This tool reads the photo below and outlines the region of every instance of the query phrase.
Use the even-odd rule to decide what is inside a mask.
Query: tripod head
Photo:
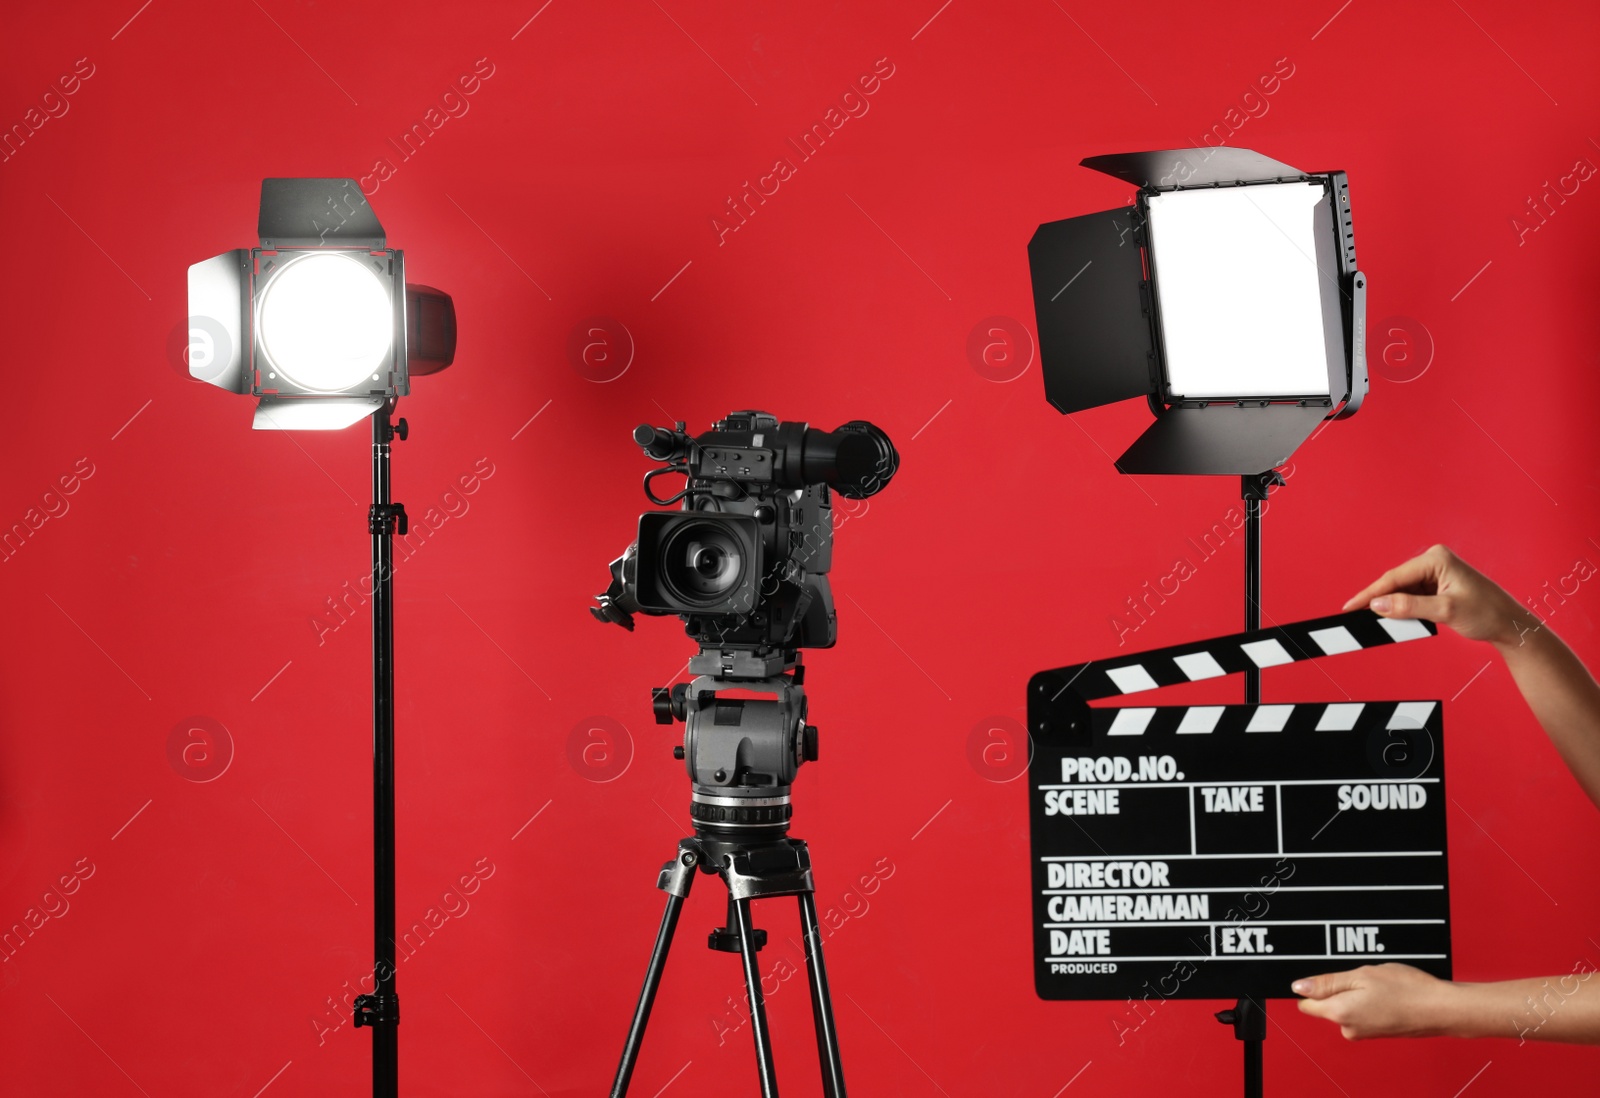
[[[791,815],[790,788],[802,764],[817,759],[818,729],[806,723],[807,703],[803,686],[804,670],[797,653],[792,653],[787,673],[746,678],[720,670],[700,674],[690,682],[652,690],[653,706],[658,724],[685,723],[684,744],[673,749],[675,757],[685,762],[692,785],[691,817],[700,838],[743,844],[781,839],[787,832]],[[696,661],[709,656],[703,651]]]

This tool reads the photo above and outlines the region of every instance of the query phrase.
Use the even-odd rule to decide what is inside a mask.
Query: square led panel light
[[[1330,394],[1330,378],[1343,375],[1345,350],[1334,227],[1328,188],[1320,181],[1161,192],[1146,198],[1152,280],[1166,371],[1164,396],[1170,400],[1307,397]]]

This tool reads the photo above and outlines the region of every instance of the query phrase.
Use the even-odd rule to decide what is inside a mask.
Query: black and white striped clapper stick
[[[1089,705],[1158,688],[1426,638],[1438,632],[1429,622],[1389,620],[1365,610],[1039,672],[1028,683],[1029,783],[1036,989],[1048,999],[1290,997],[1289,983],[1302,976],[1388,960],[1404,961],[1446,978],[1450,973],[1441,704],[1433,700],[1357,700],[1331,671],[1336,700],[1244,705]],[[1134,1029],[1143,1015],[1135,1010],[1122,1024]]]

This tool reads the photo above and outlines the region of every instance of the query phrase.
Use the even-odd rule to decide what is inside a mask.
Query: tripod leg
[[[777,1098],[778,1094],[769,1032],[761,986],[754,932],[751,923],[751,902],[747,899],[738,899],[734,906],[750,1009],[751,1022],[756,1048],[759,1078],[762,1098]]]
[[[671,943],[693,873],[682,876],[681,891],[669,891],[666,907],[649,963],[644,983],[628,1035],[611,1092],[611,1098],[624,1098],[638,1057],[644,1033],[660,982]],[[663,880],[667,875],[667,870],[663,870]]]
[[[799,900],[814,1020],[825,1098],[847,1098],[829,990],[822,954],[822,941],[813,892],[799,893]]]

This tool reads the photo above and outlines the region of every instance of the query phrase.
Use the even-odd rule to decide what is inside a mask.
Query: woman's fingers
[[[1426,554],[1411,559],[1389,570],[1345,603],[1343,609],[1347,611],[1369,605],[1373,599],[1431,581],[1437,581],[1441,562],[1431,550]]]
[[[1352,990],[1360,986],[1357,977],[1357,970],[1349,970],[1341,972],[1320,975],[1296,980],[1291,988],[1294,993],[1310,1000],[1322,1000],[1342,992]]]
[[[1397,619],[1411,619],[1420,618],[1439,623],[1449,623],[1451,619],[1450,600],[1444,596],[1435,595],[1430,596],[1407,593],[1396,593],[1371,599],[1370,608],[1383,617]]]

